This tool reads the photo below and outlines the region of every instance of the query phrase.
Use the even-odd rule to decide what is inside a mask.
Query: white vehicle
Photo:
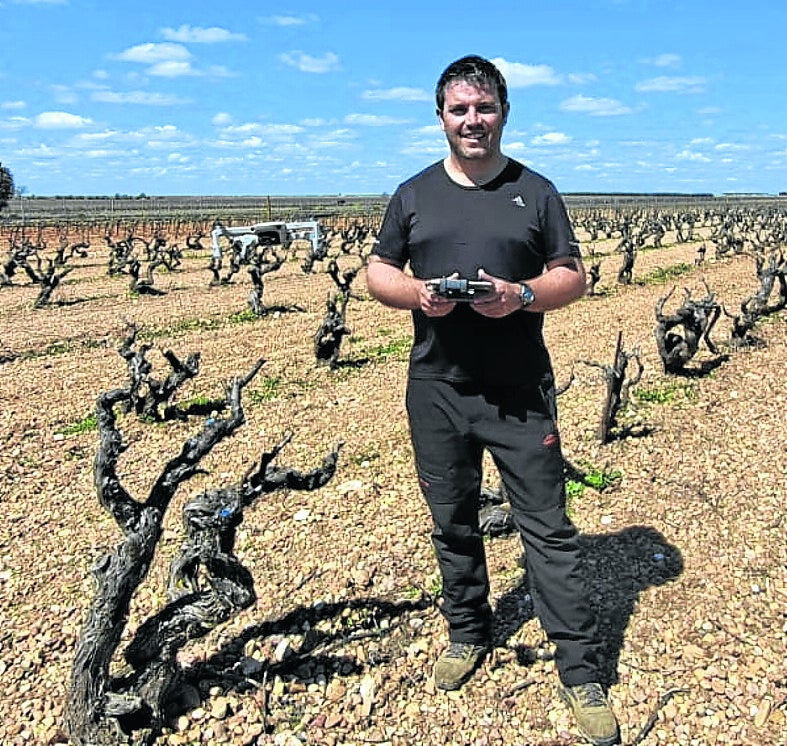
[[[256,223],[251,225],[226,227],[219,223],[215,223],[211,233],[211,246],[213,258],[220,261],[222,257],[222,248],[220,240],[223,236],[233,243],[240,241],[242,245],[242,254],[244,258],[250,249],[258,245],[281,246],[286,249],[296,240],[310,240],[313,254],[318,255],[325,249],[325,239],[321,226],[317,220],[292,222],[276,221]]]

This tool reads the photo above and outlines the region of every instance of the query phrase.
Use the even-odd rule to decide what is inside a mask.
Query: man
[[[595,745],[618,743],[618,726],[599,680],[599,644],[596,621],[585,601],[578,570],[579,552],[576,529],[565,514],[564,464],[558,435],[552,369],[542,334],[543,312],[565,306],[585,294],[585,274],[578,245],[561,198],[549,181],[501,153],[501,136],[509,111],[506,82],[493,63],[472,55],[452,63],[441,75],[436,88],[437,116],[449,146],[449,155],[400,185],[390,201],[366,274],[371,295],[388,307],[413,311],[414,331],[406,398],[419,483],[434,519],[433,541],[443,580],[443,611],[448,623],[450,644],[434,665],[435,686],[448,691],[463,686],[483,660],[490,647],[492,615],[484,547],[477,514],[483,451],[488,450],[500,472],[525,549],[527,568],[542,625],[555,646],[562,696],[575,714],[580,731]],[[484,280],[492,290],[464,303],[436,292],[436,278]]]

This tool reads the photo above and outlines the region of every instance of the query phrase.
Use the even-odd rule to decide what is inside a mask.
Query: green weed
[[[281,384],[281,378],[277,376],[265,377],[254,389],[249,390],[248,394],[249,398],[253,403],[258,404],[272,400],[279,396]]]
[[[601,470],[591,469],[585,473],[583,480],[585,484],[600,492],[616,487],[619,483],[622,477],[622,473],[618,470],[613,470],[609,472]]]
[[[566,515],[570,518],[574,518],[574,506],[576,501],[584,495],[585,487],[585,483],[571,479],[567,479],[565,484],[566,498]]]
[[[668,381],[659,385],[647,388],[645,387],[638,387],[633,392],[636,399],[640,402],[651,404],[676,404],[679,400],[690,401],[695,400],[697,395],[695,389],[691,382],[681,381]]]
[[[184,400],[179,405],[180,410],[187,410],[190,408],[206,407],[215,400],[204,395],[197,395]]]
[[[103,339],[98,339],[86,338],[81,340],[64,340],[52,343],[43,348],[31,350],[27,350],[19,354],[19,358],[23,360],[32,360],[44,357],[56,356],[70,353],[82,349],[90,350],[107,347],[107,341]]]
[[[693,265],[683,262],[664,268],[658,267],[640,279],[637,284],[644,285],[650,285],[663,284],[688,273],[694,269]]]
[[[581,466],[582,472],[567,478],[565,486],[566,498],[566,512],[569,517],[573,517],[573,507],[576,501],[582,497],[586,488],[590,487],[599,492],[603,492],[617,486],[622,478],[622,474],[619,470],[604,471],[582,462]]]
[[[52,356],[70,353],[74,348],[74,344],[70,341],[62,341],[48,345],[40,356]]]
[[[382,360],[389,359],[402,360],[406,360],[409,354],[412,343],[409,337],[393,339],[387,343],[378,345],[369,349],[366,354],[371,358]]]
[[[422,591],[419,587],[412,585],[407,585],[403,591],[404,597],[408,600],[415,600],[419,599],[423,595]]]
[[[251,310],[251,308],[246,308],[246,309],[230,315],[228,319],[230,324],[236,324],[251,323],[259,320],[260,317]]]
[[[259,317],[248,308],[231,314],[225,318],[218,317],[200,318],[183,318],[168,326],[141,330],[138,336],[142,339],[150,339],[184,333],[217,330],[228,324],[240,324],[258,321]]]
[[[437,572],[429,574],[425,581],[424,588],[431,596],[436,597],[442,593],[443,588],[441,575]]]
[[[97,430],[98,425],[96,414],[91,414],[81,420],[67,425],[58,433],[67,436],[89,432]]]
[[[145,329],[141,330],[138,336],[141,339],[151,339],[183,333],[198,331],[208,331],[218,329],[223,325],[223,320],[216,318],[201,319],[197,318],[184,318],[167,327],[160,327],[153,329]]]

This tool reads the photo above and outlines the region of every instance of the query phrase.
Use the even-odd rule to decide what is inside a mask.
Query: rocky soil
[[[360,274],[347,313],[352,336],[345,339],[338,370],[315,366],[312,344],[332,282],[323,271],[304,277],[295,261],[266,280],[266,317],[244,318],[249,280],[243,271],[232,285],[208,288],[207,254],[190,254],[179,270],[155,276],[162,297],[131,297],[126,279],[106,276],[106,251],[98,240],[54,294],[52,306],[33,311],[37,290],[24,279],[0,290],[0,648],[0,743],[9,745],[57,743],[74,650],[93,594],[90,566],[120,541],[119,529],[98,504],[91,479],[97,436],[90,419],[98,394],[126,382],[125,364],[117,352],[127,318],[142,326],[155,348],[149,355],[162,377],[168,370],[161,349],[202,353],[201,373],[181,391],[180,400],[223,397],[224,384],[263,356],[267,363],[245,393],[247,425],[204,460],[207,473],[187,483],[170,509],[155,565],[135,599],[125,641],[142,620],[164,604],[168,564],[183,539],[179,511],[185,499],[204,488],[234,484],[259,455],[291,429],[295,435],[278,462],[310,470],[339,439],[345,442],[336,476],[322,491],[273,493],[248,510],[236,542],[237,555],[255,576],[257,604],[182,653],[194,687],[157,744],[384,744],[561,745],[582,743],[556,693],[555,664],[521,582],[517,537],[489,539],[488,554],[497,624],[495,653],[460,693],[437,693],[430,679],[432,661],[446,643],[428,515],[414,480],[403,401],[410,316],[383,308],[368,298]],[[620,718],[623,744],[778,746],[787,742],[787,520],[787,391],[787,316],[778,313],[757,326],[758,347],[729,348],[729,319],[723,316],[711,336],[725,357],[711,373],[665,376],[653,341],[654,305],[674,284],[702,297],[703,280],[730,311],[758,288],[751,257],[706,262],[673,280],[653,281],[654,272],[694,261],[696,245],[672,244],[668,234],[664,248],[639,253],[631,286],[616,285],[619,256],[602,246],[602,293],[549,316],[545,327],[559,383],[575,380],[558,401],[567,461],[586,472],[620,477],[602,492],[586,487],[569,505],[587,548],[586,585],[605,630],[612,703]],[[201,420],[150,425],[126,416],[120,423],[129,447],[121,462],[123,484],[142,501],[163,465],[202,424]],[[611,364],[618,330],[628,351],[637,348],[645,370],[623,419],[628,433],[603,446],[595,438],[605,389],[600,370],[587,362]],[[717,358],[704,348],[691,369]]]

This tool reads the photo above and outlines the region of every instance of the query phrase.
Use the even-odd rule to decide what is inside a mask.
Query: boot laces
[[[481,649],[481,646],[475,646],[468,643],[452,642],[444,654],[444,658],[453,659],[463,659],[472,656],[476,651]]]
[[[576,687],[578,698],[584,707],[606,707],[606,699],[602,688],[597,684],[591,683]]]

